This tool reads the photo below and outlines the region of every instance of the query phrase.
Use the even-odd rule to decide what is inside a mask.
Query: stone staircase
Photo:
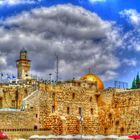
[[[27,107],[29,104],[33,104],[39,99],[39,95],[40,91],[38,90],[37,90],[33,91],[33,92],[23,99],[22,104],[21,110],[24,111]]]

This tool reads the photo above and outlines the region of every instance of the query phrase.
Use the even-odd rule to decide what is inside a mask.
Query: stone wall
[[[28,85],[25,86],[21,85],[23,86],[19,85],[2,85],[0,88],[0,108],[13,108],[20,109],[22,104],[22,100],[32,92],[33,90],[32,86]]]
[[[46,85],[42,84],[37,92],[35,92],[27,97],[26,102],[26,106],[25,111],[32,112],[33,112],[34,116],[38,116],[36,118],[36,123],[38,127],[39,128],[43,128],[50,129],[52,130],[52,134],[77,134],[81,133],[81,131],[86,134],[94,134],[92,133],[98,134],[98,116],[97,95],[97,91],[95,90],[91,90],[81,87],[73,87],[58,85]],[[81,113],[83,118],[82,126],[81,127],[80,119]]]
[[[106,134],[113,134],[126,135],[134,133],[140,132],[140,117],[139,119],[140,111],[140,90],[128,90],[116,92],[114,89],[114,91],[110,91],[107,93],[102,93],[100,97],[99,106],[99,120],[101,133]],[[101,103],[104,102],[104,104]]]
[[[140,121],[139,117],[140,113],[140,90],[128,90],[110,89],[101,91],[97,91],[93,89],[88,89],[83,87],[79,87],[73,86],[70,87],[66,85],[58,85],[40,84],[38,90],[30,94],[26,95],[26,98],[24,98],[26,108],[25,106],[24,111],[15,112],[11,111],[8,112],[4,111],[0,111],[0,125],[1,123],[0,129],[6,129],[29,128],[33,129],[35,127],[43,129],[43,128],[51,130],[51,134],[81,134],[79,133],[88,134],[94,134],[92,135],[101,134],[107,135],[112,134],[126,135],[138,132],[140,132]],[[4,91],[8,89],[6,88],[3,90],[1,87],[0,96],[9,96],[10,99],[13,91],[14,94],[17,91],[13,88],[5,92],[6,95],[3,95]],[[26,89],[22,88],[17,92],[22,96],[28,88]]]
[[[97,94],[96,90],[88,90],[84,88],[80,87],[59,86],[55,85],[50,87],[46,88],[46,92],[42,92],[40,98],[40,109],[41,107],[40,114],[40,126],[44,128],[48,128],[52,129],[52,133],[57,134],[77,134],[81,133],[81,126],[82,128],[83,133],[88,134],[98,133],[98,112],[97,99],[96,94]],[[82,113],[83,121],[82,127],[80,121],[80,113],[81,115]],[[81,110],[81,114],[80,111],[80,109]],[[57,125],[57,130],[56,128]]]
[[[34,129],[34,127],[36,124],[36,118],[34,114],[30,112],[16,111],[0,111],[0,129],[26,129],[24,128],[29,129]]]
[[[49,135],[51,132],[49,130],[41,131],[30,131],[24,130],[26,131],[8,131],[5,133],[9,136],[10,140],[14,140],[17,139],[15,140],[20,139],[30,139],[28,138],[34,135]]]

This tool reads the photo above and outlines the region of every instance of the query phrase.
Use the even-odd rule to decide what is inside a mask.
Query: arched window
[[[2,98],[0,98],[0,108],[2,108]]]
[[[55,112],[55,106],[52,106],[52,113]]]
[[[12,100],[12,104],[11,102],[13,108],[17,107],[16,106],[16,101],[14,100]]]
[[[111,121],[112,118],[112,114],[110,112],[108,116]]]
[[[72,99],[76,98],[75,97],[75,93],[72,94]]]
[[[120,133],[123,134],[124,132],[124,128],[122,126],[120,129]]]
[[[67,107],[67,114],[70,114],[70,109],[71,108]]]
[[[119,121],[118,119],[115,123],[116,126],[119,126]]]
[[[79,109],[79,115],[81,115],[82,111],[80,106]]]
[[[92,102],[92,97],[90,97],[90,102]]]
[[[37,125],[34,125],[34,130],[37,130],[38,129]]]
[[[99,96],[101,95],[95,95],[96,100],[98,103]]]
[[[93,108],[91,108],[91,113],[93,116]]]
[[[16,104],[16,108],[18,108],[18,104],[19,96],[19,90],[17,88],[16,93],[16,97],[15,98]]]
[[[55,96],[55,93],[52,93],[52,97],[54,100]]]

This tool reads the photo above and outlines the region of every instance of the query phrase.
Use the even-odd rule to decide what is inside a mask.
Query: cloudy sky
[[[31,73],[41,77],[48,78],[51,72],[55,81],[56,73],[56,55],[59,55],[59,74],[60,80],[72,79],[74,77],[78,79],[79,77],[88,72],[88,68],[91,68],[93,73],[98,74],[103,80],[106,87],[110,86],[114,86],[114,80],[128,82],[129,86],[131,86],[131,82],[136,74],[140,71],[140,7],[139,9],[140,1],[138,0],[67,0],[0,0],[0,72],[11,73],[16,74],[16,65],[15,60],[18,59],[19,52],[23,47],[27,49],[29,53],[29,57],[32,61]]]

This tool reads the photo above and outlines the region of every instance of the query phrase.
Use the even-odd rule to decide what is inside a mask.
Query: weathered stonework
[[[31,85],[1,85],[0,90],[0,108],[13,108],[20,109],[22,104],[22,100],[30,94],[31,94],[34,89],[33,88]]]
[[[36,119],[33,114],[34,113],[29,112],[15,111],[1,111],[0,114],[0,129],[25,129],[23,128],[33,129],[35,122],[36,124]],[[32,118],[32,122],[31,120]]]
[[[3,98],[3,106],[7,108],[7,107],[11,107],[11,100],[15,99],[15,96],[18,91],[18,108],[22,108],[22,111],[0,111],[0,129],[45,129],[50,130],[50,133],[59,135],[62,134],[90,134],[94,135],[98,134],[102,134],[106,135],[111,134],[126,135],[138,132],[140,131],[140,121],[139,117],[140,113],[140,90],[129,90],[111,89],[99,91],[95,88],[83,87],[76,85],[70,85],[65,83],[59,84],[48,84],[40,83],[37,89],[33,91],[32,86],[24,87],[20,87],[17,91],[17,87],[3,86],[0,89],[0,97]]]

